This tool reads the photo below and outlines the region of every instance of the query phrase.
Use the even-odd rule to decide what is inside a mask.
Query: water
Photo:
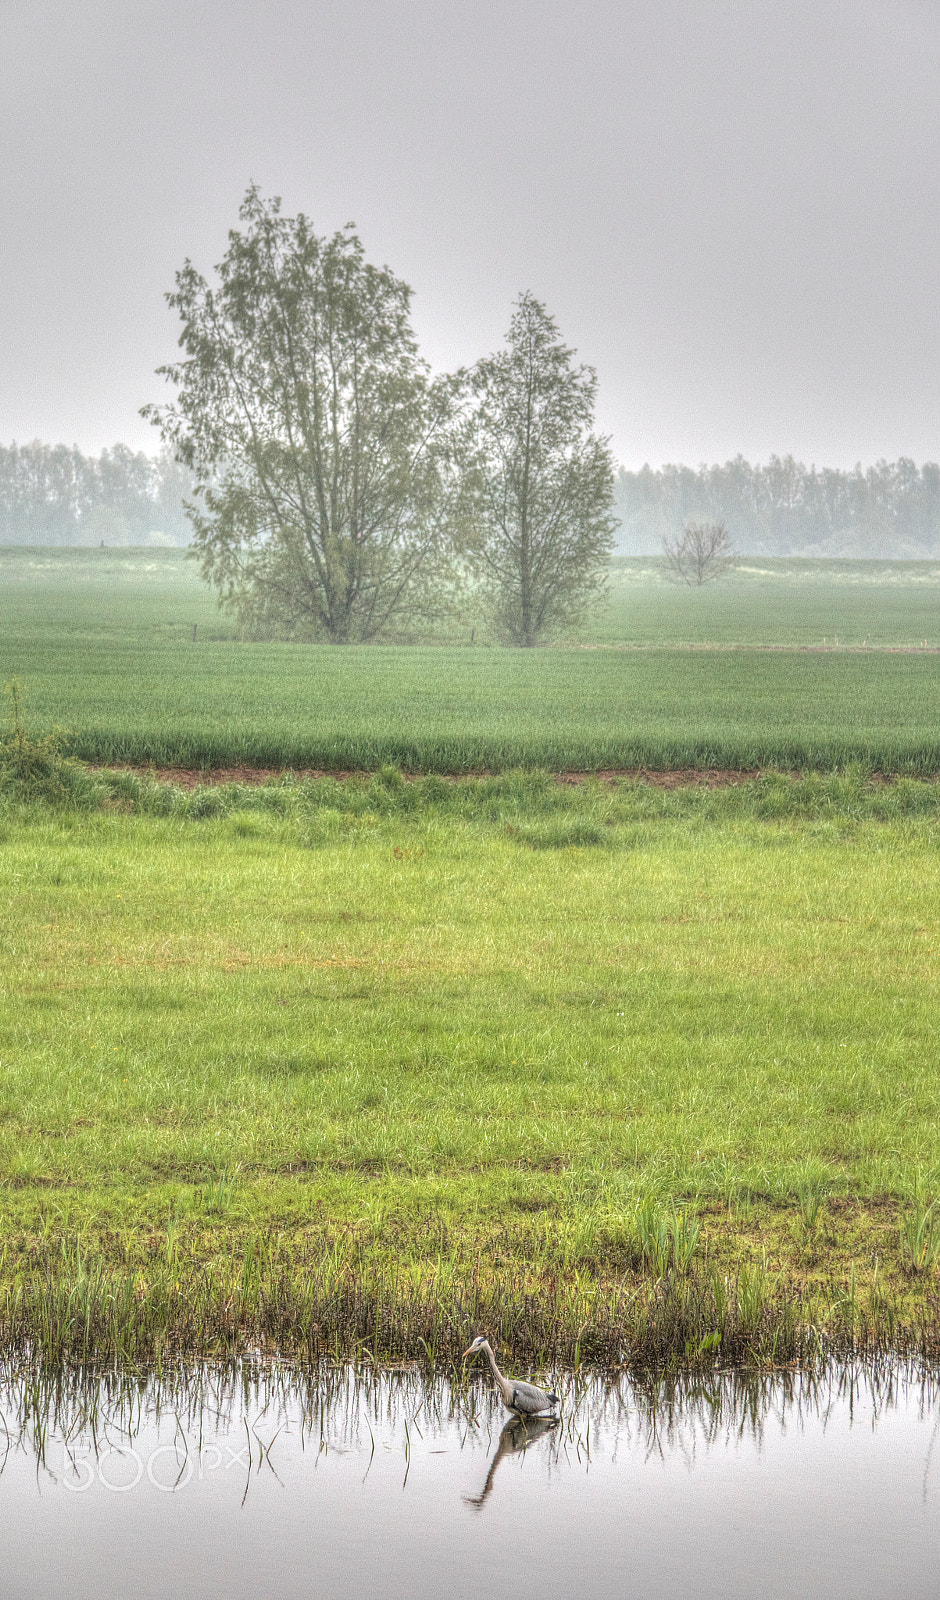
[[[459,1393],[443,1381],[425,1385],[414,1373],[365,1375],[341,1368],[305,1376],[269,1369],[202,1370],[147,1382],[38,1383],[11,1373],[0,1387],[0,1516],[3,1533],[2,1595],[18,1599],[68,1593],[72,1600],[185,1597],[440,1597],[615,1596],[912,1597],[936,1593],[940,1571],[940,1391],[935,1380],[897,1372],[718,1377],[676,1386],[567,1381],[559,1425],[509,1423],[481,1375]]]

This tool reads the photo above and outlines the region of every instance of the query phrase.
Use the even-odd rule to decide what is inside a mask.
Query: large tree
[[[479,362],[470,376],[476,403],[468,428],[470,470],[467,477],[478,563],[491,598],[498,631],[513,644],[531,647],[554,632],[577,625],[586,609],[603,594],[607,559],[613,543],[613,462],[607,441],[592,432],[597,378],[591,367],[573,365],[573,352],[562,343],[554,319],[534,296],[526,292],[517,300],[505,349]]]
[[[429,615],[446,578],[449,517],[455,479],[449,443],[455,380],[431,380],[409,324],[410,289],[387,268],[370,265],[351,225],[329,238],[317,237],[306,216],[284,217],[278,199],[266,200],[252,186],[240,209],[241,230],[233,230],[213,288],[187,259],[167,300],[181,315],[183,360],[159,369],[178,389],[173,406],[144,408],[197,481],[190,513],[204,573],[248,630],[324,637],[333,642],[364,641]]]

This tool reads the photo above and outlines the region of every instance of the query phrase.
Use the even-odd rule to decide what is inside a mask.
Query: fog
[[[154,452],[158,442],[137,409],[162,393],[152,369],[173,355],[177,328],[162,299],[185,255],[207,270],[220,256],[249,180],[311,216],[321,233],[355,220],[371,259],[386,261],[415,287],[414,320],[426,355],[441,369],[474,359],[502,341],[514,294],[528,287],[548,304],[568,341],[599,371],[599,423],[626,466],[788,454],[837,467],[901,456],[936,459],[940,342],[940,245],[933,185],[940,145],[940,7],[932,0],[661,0],[459,5],[433,0],[350,0],[342,7],[152,0],[130,7],[113,0],[0,0],[0,199],[0,440],[61,440],[93,453],[117,440]]]

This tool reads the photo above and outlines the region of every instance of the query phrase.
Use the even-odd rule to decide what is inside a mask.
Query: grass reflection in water
[[[65,1368],[50,1372],[24,1366],[7,1368],[0,1381],[0,1496],[4,1474],[18,1457],[33,1458],[37,1471],[57,1478],[70,1460],[95,1462],[147,1439],[173,1442],[182,1472],[189,1458],[197,1462],[208,1441],[239,1440],[237,1462],[247,1475],[277,1471],[279,1456],[296,1450],[319,1457],[335,1451],[360,1457],[368,1474],[378,1449],[398,1454],[406,1470],[418,1440],[427,1454],[472,1450],[487,1453],[488,1470],[481,1491],[464,1499],[479,1509],[489,1497],[499,1463],[537,1448],[550,1473],[587,1466],[598,1452],[609,1454],[626,1445],[649,1456],[676,1452],[692,1460],[698,1452],[745,1438],[760,1447],[768,1431],[824,1429],[832,1412],[861,1406],[870,1426],[902,1405],[925,1421],[939,1409],[940,1373],[912,1364],[832,1365],[818,1372],[747,1370],[650,1378],[561,1373],[554,1379],[563,1398],[560,1418],[504,1419],[498,1395],[479,1375],[427,1376],[414,1366],[392,1371],[347,1365],[301,1368],[243,1361],[229,1364],[178,1367],[155,1374],[89,1374]]]

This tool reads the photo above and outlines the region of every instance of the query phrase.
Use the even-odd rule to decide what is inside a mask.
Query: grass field
[[[764,1360],[798,1303],[817,1329],[845,1316],[846,1295],[883,1335],[937,1343],[934,1271],[914,1272],[899,1226],[918,1217],[935,1238],[929,1204],[940,1188],[936,1019],[940,988],[940,791],[932,784],[772,778],[723,791],[656,792],[639,783],[566,786],[522,775],[480,782],[404,784],[392,773],[367,781],[181,793],[119,778],[99,811],[26,810],[8,798],[0,857],[3,1020],[0,1035],[0,1320],[65,1318],[80,1343],[93,1319],[163,1305],[167,1328],[205,1302],[200,1344],[245,1334],[230,1306],[247,1270],[257,1313],[264,1282],[279,1285],[263,1326],[275,1343],[323,1346],[324,1287],[369,1304],[334,1334],[337,1348],[387,1304],[387,1348],[414,1355],[433,1325],[447,1355],[484,1308],[558,1351],[597,1347],[616,1306],[625,1327],[648,1295],[699,1296],[666,1340],[671,1360],[688,1354],[690,1324],[711,1359],[731,1359],[714,1285],[734,1283],[761,1306]],[[751,1359],[759,1342],[753,1327],[739,1354]]]
[[[19,676],[32,725],[65,727],[71,752],[87,760],[167,765],[374,769],[387,761],[418,771],[465,772],[527,765],[557,769],[707,766],[829,768],[856,760],[886,771],[940,771],[940,666],[934,653],[897,653],[880,647],[940,643],[940,569],[927,564],[777,562],[739,574],[734,582],[695,594],[665,584],[647,562],[616,565],[612,605],[595,622],[586,648],[511,651],[466,645],[354,649],[238,642],[180,551],[7,551],[0,553],[0,677]],[[808,651],[825,638],[840,647]],[[742,648],[689,649],[702,643]]]
[[[755,645],[873,647],[940,645],[940,563],[917,562],[835,561],[742,557],[740,566],[719,582],[694,590],[667,581],[657,561],[621,558],[612,562],[610,605],[594,618],[588,634],[596,642],[653,645],[692,643]]]
[[[614,600],[585,647],[516,652],[467,644],[346,650],[237,641],[178,552],[0,552],[0,677],[21,680],[27,735],[0,741],[0,1349],[113,1363],[259,1347],[299,1355],[454,1358],[478,1325],[504,1337],[519,1358],[657,1365],[806,1362],[832,1351],[913,1351],[940,1359],[940,1124],[936,1110],[940,784],[914,775],[940,772],[937,654],[882,647],[928,643],[940,568],[768,562],[703,595],[678,592],[640,561],[614,567]],[[72,751],[99,762],[371,769],[373,776],[177,789],[131,773],[92,772],[29,740],[58,723]],[[659,788],[641,781],[559,783],[533,769],[612,769],[638,767],[802,768],[723,787]],[[452,780],[443,775],[488,768],[503,775]]]

